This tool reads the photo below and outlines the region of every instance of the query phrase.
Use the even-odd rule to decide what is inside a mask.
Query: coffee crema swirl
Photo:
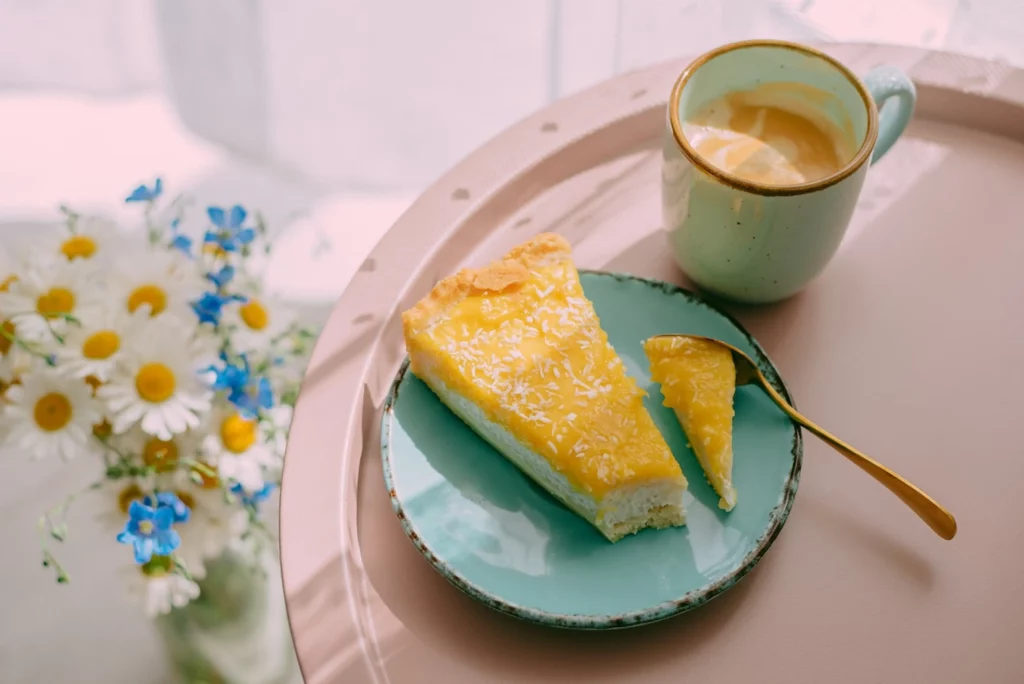
[[[720,170],[754,183],[776,186],[796,185],[816,181],[835,174],[853,158],[853,147],[845,136],[822,115],[812,118],[796,112],[794,107],[773,104],[771,99],[779,97],[780,89],[776,87],[773,92],[765,88],[732,93],[707,103],[682,123],[684,134],[695,152]]]

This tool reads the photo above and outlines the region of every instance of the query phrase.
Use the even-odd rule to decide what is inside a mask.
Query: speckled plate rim
[[[512,603],[470,581],[431,551],[418,533],[405,511],[395,489],[391,460],[391,430],[394,406],[402,382],[409,367],[409,360],[405,357],[388,392],[381,418],[381,455],[384,479],[391,504],[404,532],[435,570],[458,589],[495,610],[520,619],[559,628],[590,630],[626,628],[663,620],[699,607],[733,587],[754,568],[767,552],[781,531],[791,511],[799,485],[803,453],[802,431],[794,424],[792,448],[793,465],[784,482],[781,498],[769,515],[769,523],[751,551],[730,571],[717,580],[674,600],[663,602],[644,609],[613,615],[600,616],[556,613]],[[726,319],[745,337],[755,352],[755,360],[770,383],[791,405],[795,405],[778,371],[758,342],[735,318],[691,290],[659,280],[623,273],[584,269],[579,269],[580,275],[607,277],[621,281],[635,281],[661,290],[669,295],[682,297],[687,303],[705,307]]]

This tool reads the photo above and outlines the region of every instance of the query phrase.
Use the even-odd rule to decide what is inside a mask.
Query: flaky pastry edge
[[[501,259],[481,268],[466,268],[439,281],[425,297],[402,314],[403,328],[406,337],[429,327],[433,321],[448,309],[469,296],[490,292],[497,293],[528,279],[531,271],[558,261],[571,259],[571,245],[564,237],[551,233],[541,233],[512,249]]]

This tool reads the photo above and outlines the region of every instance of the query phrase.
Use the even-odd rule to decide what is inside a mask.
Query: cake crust
[[[524,282],[528,279],[531,271],[557,260],[571,258],[571,246],[564,237],[551,233],[542,233],[515,247],[500,260],[479,268],[465,268],[439,281],[426,296],[402,314],[403,326],[407,335],[427,328],[433,320],[450,307],[469,296],[489,292],[497,293]]]

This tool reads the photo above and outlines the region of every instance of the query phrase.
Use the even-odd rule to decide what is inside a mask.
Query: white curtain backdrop
[[[0,0],[0,92],[6,89],[47,90],[72,90],[99,96],[119,96],[157,87],[160,73],[156,45],[157,30],[152,3],[147,0]]]
[[[544,103],[621,72],[675,56],[694,54],[725,41],[761,36],[808,40],[872,40],[941,47],[1024,64],[1024,5],[1015,0],[671,0],[429,0],[0,0],[0,89],[69,90],[103,97],[161,89],[189,129],[241,156],[266,162],[335,189],[363,192],[417,190],[480,143]]]

